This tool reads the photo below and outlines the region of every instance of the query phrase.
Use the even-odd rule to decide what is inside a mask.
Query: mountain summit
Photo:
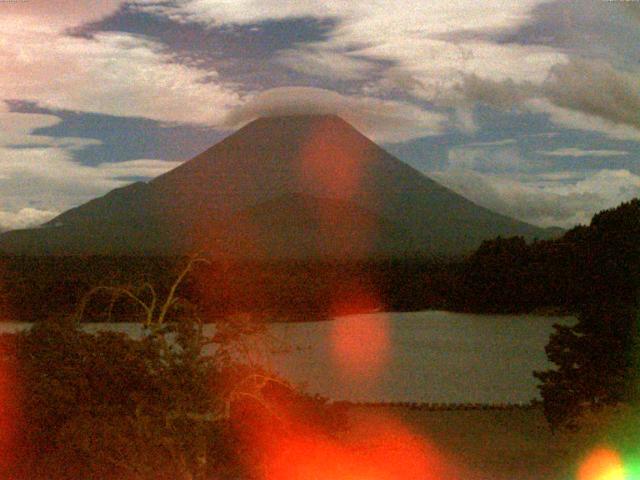
[[[548,231],[495,213],[477,205],[430,179],[385,151],[339,117],[328,115],[268,117],[255,120],[199,155],[147,183],[138,182],[116,190],[63,213],[40,228],[8,232],[0,236],[0,252],[27,254],[181,254],[194,251],[203,251],[215,256],[245,259],[317,258],[358,258],[431,254],[460,254],[476,248],[482,240],[498,236],[549,237]]]

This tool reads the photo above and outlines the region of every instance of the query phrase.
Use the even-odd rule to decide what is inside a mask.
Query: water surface
[[[485,315],[463,314],[438,311],[424,311],[407,313],[379,313],[341,317],[332,321],[270,324],[269,331],[287,347],[284,353],[269,353],[262,360],[295,384],[303,385],[309,393],[322,395],[336,400],[452,403],[476,402],[483,403],[514,403],[527,402],[538,395],[532,371],[550,368],[544,350],[554,323],[569,324],[576,321],[571,317],[544,317],[532,315]],[[363,328],[370,324],[382,329],[389,346],[381,353],[383,360],[365,356],[359,360],[377,368],[347,372],[335,354],[336,331],[359,333],[357,343],[366,344],[366,329],[361,337]],[[90,331],[105,329],[123,331],[135,336],[140,334],[140,324],[88,324],[84,327]],[[28,324],[2,323],[0,331],[14,331],[21,328],[28,328]],[[213,334],[215,325],[205,325],[205,334]],[[365,344],[364,353],[372,356],[376,350],[367,350]]]

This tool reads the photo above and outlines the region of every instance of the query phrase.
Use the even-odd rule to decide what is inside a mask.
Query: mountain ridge
[[[436,182],[388,153],[339,117],[332,115],[299,115],[280,117],[263,117],[253,121],[190,160],[147,182],[138,182],[110,191],[105,195],[62,213],[40,228],[10,232],[0,235],[0,251],[11,253],[76,254],[91,253],[180,254],[195,250],[215,252],[214,244],[207,244],[207,238],[234,238],[224,227],[243,222],[265,223],[275,213],[257,208],[275,199],[295,195],[309,199],[306,212],[303,206],[285,202],[292,216],[292,224],[278,234],[277,229],[255,241],[281,237],[285,244],[290,236],[290,251],[295,252],[294,239],[305,239],[304,229],[295,230],[295,217],[315,216],[318,245],[326,244],[332,231],[329,210],[335,215],[344,215],[340,235],[347,238],[349,220],[358,226],[368,218],[376,219],[369,232],[373,239],[369,246],[341,244],[337,251],[321,250],[329,257],[399,255],[421,252],[431,254],[457,254],[473,250],[483,240],[497,236],[521,235],[528,239],[549,237],[551,232],[496,213],[477,205]],[[252,252],[238,250],[234,256],[251,257]],[[262,249],[269,256],[267,244]],[[328,212],[322,212],[323,201]],[[258,210],[264,218],[255,217]],[[247,216],[252,208],[255,214]]]

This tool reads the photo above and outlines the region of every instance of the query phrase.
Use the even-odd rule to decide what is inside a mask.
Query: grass
[[[606,436],[604,427],[592,422],[576,433],[564,431],[552,433],[548,427],[541,408],[515,408],[503,410],[452,410],[432,411],[396,406],[357,405],[348,407],[349,417],[354,421],[365,418],[372,413],[382,413],[393,416],[418,435],[434,444],[467,473],[464,480],[560,480],[576,478],[576,469],[589,451],[600,444]]]

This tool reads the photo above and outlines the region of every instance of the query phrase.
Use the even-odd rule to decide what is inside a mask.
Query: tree
[[[228,448],[227,439],[218,433],[223,425],[210,417],[212,396],[209,385],[216,372],[210,358],[200,354],[196,329],[182,325],[173,344],[166,340],[167,332],[155,332],[137,339],[115,332],[86,333],[74,322],[45,321],[37,324],[29,331],[17,335],[12,358],[22,389],[23,432],[21,462],[26,471],[22,478],[69,478],[194,479],[212,473],[211,459],[224,457],[217,450]]]
[[[147,480],[194,480],[208,478],[247,477],[245,457],[251,454],[240,440],[245,423],[273,428],[282,424],[277,403],[284,400],[325,412],[320,418],[329,418],[322,404],[299,393],[260,364],[250,340],[265,334],[264,323],[250,316],[235,317],[221,324],[212,339],[205,336],[195,307],[181,300],[178,291],[181,283],[197,260],[191,259],[179,274],[164,298],[160,298],[153,286],[98,287],[89,292],[72,319],[41,321],[30,330],[11,336],[0,337],[0,371],[14,371],[21,386],[20,402],[22,415],[14,415],[19,423],[15,429],[23,435],[12,444],[20,461],[9,466],[0,461],[2,478],[71,480],[79,478]],[[139,306],[145,330],[140,339],[114,332],[88,333],[80,328],[82,313],[97,291],[111,295],[107,308],[121,296]],[[212,342],[218,347],[210,355],[204,349]]]
[[[485,312],[496,312],[528,310],[530,300],[529,295],[525,295],[526,279],[526,274],[530,267],[531,259],[530,248],[523,237],[515,237],[507,238],[497,237],[496,239],[484,241],[465,263],[462,282],[464,301],[471,310]]]
[[[554,331],[545,350],[550,361],[557,365],[556,369],[533,373],[542,383],[539,387],[543,399],[545,415],[552,428],[563,427],[574,428],[578,426],[577,421],[585,408],[596,409],[608,405],[633,402],[635,398],[636,361],[633,356],[636,345],[636,335],[635,331],[636,315],[635,308],[623,305],[606,304],[583,309],[579,316],[578,322],[574,326],[554,325]]]
[[[567,233],[564,240],[572,243],[575,257],[572,266],[572,278],[582,286],[577,297],[578,321],[574,326],[555,325],[546,352],[549,359],[558,368],[533,374],[543,383],[539,386],[544,403],[545,414],[552,427],[576,427],[578,418],[585,408],[597,408],[611,404],[635,402],[638,398],[636,387],[638,364],[637,300],[640,281],[640,203],[637,199],[595,215],[589,227],[581,227]]]

